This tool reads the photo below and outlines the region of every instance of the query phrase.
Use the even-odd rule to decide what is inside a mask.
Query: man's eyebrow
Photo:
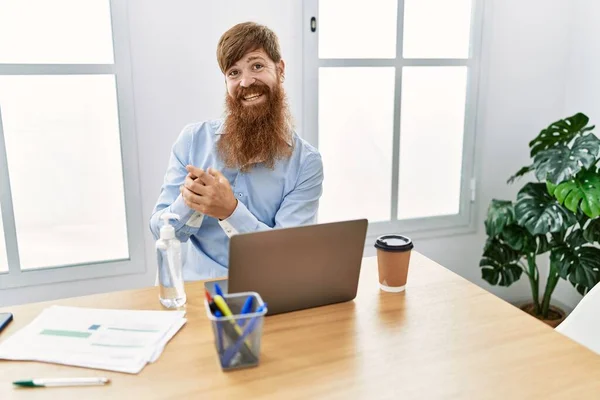
[[[248,63],[254,60],[260,60],[265,61],[263,57],[261,56],[251,56],[245,61]]]
[[[252,61],[256,60],[260,60],[266,63],[266,60],[261,56],[250,56],[246,59],[246,63],[250,63]],[[241,60],[240,60],[230,67],[226,72],[229,71],[234,68],[237,67]]]

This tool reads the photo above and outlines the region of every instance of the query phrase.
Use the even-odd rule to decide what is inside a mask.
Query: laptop
[[[283,313],[353,300],[356,295],[368,224],[366,219],[354,220],[276,229],[235,235],[230,239],[228,279],[208,282],[204,285],[211,293],[215,293],[214,282],[218,283],[225,293],[235,293],[249,291],[256,291],[268,305],[268,315]]]

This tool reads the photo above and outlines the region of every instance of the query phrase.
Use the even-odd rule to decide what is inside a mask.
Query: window
[[[136,150],[127,29],[126,2],[105,0],[8,0],[0,2],[0,207],[0,288],[15,287],[144,271],[143,224],[140,209]]]
[[[312,0],[304,3],[304,111],[303,136],[318,147],[323,157],[325,173],[324,190],[318,217],[320,222],[368,217],[370,236],[390,231],[410,232],[449,229],[470,229],[474,185],[473,168],[475,108],[478,77],[478,53],[482,2],[475,0],[376,0],[367,2],[356,0]]]

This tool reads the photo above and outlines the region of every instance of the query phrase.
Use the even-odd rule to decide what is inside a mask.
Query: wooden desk
[[[355,301],[298,312],[268,317],[265,323],[260,367],[224,373],[218,365],[212,334],[203,306],[202,282],[187,284],[189,322],[168,345],[158,362],[148,365],[138,376],[40,363],[0,361],[0,399],[182,399],[237,399],[256,398],[287,399],[339,398],[470,399],[600,399],[600,357],[515,308],[419,254],[413,254],[407,291],[400,294],[382,293],[377,286],[376,259],[364,259],[359,292]],[[156,287],[64,300],[53,303],[86,307],[149,309],[160,309]],[[14,389],[10,383],[14,380],[36,377],[66,377],[71,376],[108,376],[113,382],[106,387]],[[10,308],[16,317],[3,339],[34,318],[49,302]]]

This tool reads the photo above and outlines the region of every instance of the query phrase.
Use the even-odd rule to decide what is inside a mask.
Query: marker
[[[240,315],[241,314],[242,315],[250,313],[252,310],[253,300],[253,296],[248,296],[241,309]],[[248,322],[248,318],[244,318],[240,320],[240,323],[241,327],[245,327],[246,323]]]
[[[84,377],[82,378],[54,378],[50,379],[42,378],[38,379],[17,381],[13,382],[14,385],[24,387],[48,387],[71,386],[82,386],[103,385],[108,383],[111,381],[107,378],[101,377],[97,378],[91,377]]]
[[[242,340],[247,340],[246,338],[251,334],[258,322],[262,316],[253,317],[245,328],[242,335],[240,337],[235,343],[226,350],[222,358],[222,361],[225,366],[229,366],[234,356],[239,352],[242,345]],[[266,308],[266,303],[258,307],[256,311],[258,313],[262,313]]]
[[[215,315],[219,312],[218,308],[215,303],[208,290],[205,289],[205,296],[208,303],[210,309],[213,314]]]
[[[223,297],[217,294],[213,298],[215,303],[224,316],[232,318],[233,316],[232,312],[223,298]],[[237,334],[241,336],[243,332],[239,325],[238,325],[234,319],[229,320],[233,326]],[[250,343],[247,339],[245,342],[250,349]]]
[[[218,337],[217,342],[218,340],[218,350],[220,354],[224,350],[223,345],[222,330],[220,322],[217,321],[216,324],[217,325]],[[222,317],[222,313],[217,309],[218,310],[214,311],[214,315],[218,318]],[[213,301],[212,305],[213,304],[216,308],[216,306]]]
[[[218,284],[219,283],[215,283],[215,286],[214,284],[216,294],[222,297],[224,297],[223,291],[222,290]]]
[[[253,296],[249,296],[246,300],[241,310],[241,314],[248,314],[252,310],[253,300]]]

